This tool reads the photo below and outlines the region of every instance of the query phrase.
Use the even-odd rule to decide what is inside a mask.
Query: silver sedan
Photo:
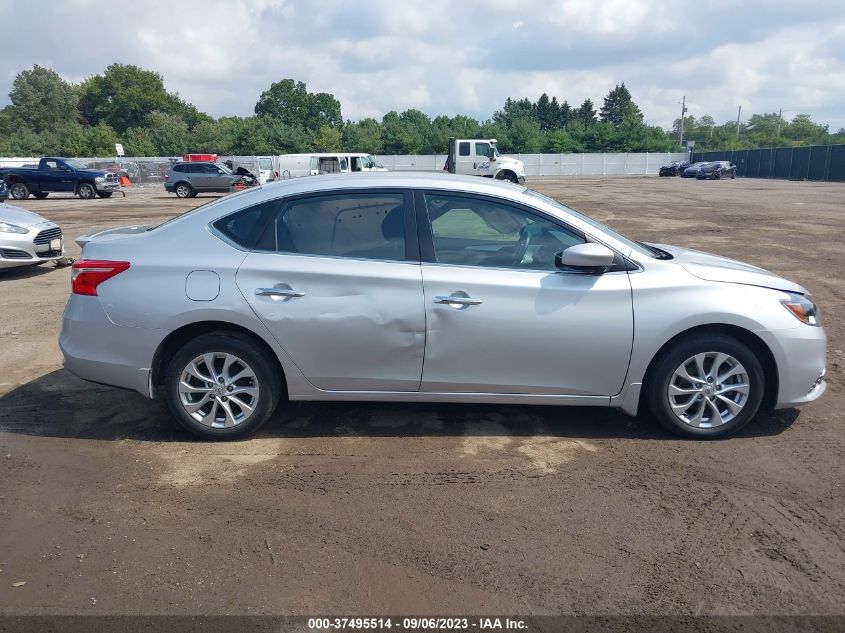
[[[794,407],[813,401],[825,391],[825,336],[816,307],[804,287],[749,264],[672,246],[636,242],[554,200],[522,187],[479,178],[435,174],[375,173],[296,179],[274,183],[216,200],[158,226],[112,230],[83,237],[83,257],[76,262],[60,340],[66,367],[81,377],[165,399],[178,422],[205,438],[229,439],[252,432],[268,419],[280,401],[311,400],[512,403],[616,407],[632,415],[645,407],[669,430],[689,437],[714,438],[731,434],[749,422],[760,408]]]
[[[24,267],[50,262],[64,262],[64,240],[61,228],[39,215],[15,206],[0,203],[0,269]]]

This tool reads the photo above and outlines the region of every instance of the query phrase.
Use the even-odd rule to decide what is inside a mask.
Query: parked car
[[[668,176],[680,176],[686,168],[691,164],[687,161],[674,161],[666,165],[662,166],[659,170],[659,176],[665,177]]]
[[[256,430],[283,400],[462,402],[611,406],[633,415],[644,405],[673,433],[704,439],[729,435],[744,426],[761,407],[793,407],[813,401],[825,392],[825,337],[815,305],[804,287],[749,264],[674,246],[638,243],[554,200],[520,186],[475,177],[397,172],[322,176],[284,180],[213,201],[155,227],[131,227],[126,235],[114,230],[83,240],[82,259],[75,263],[60,341],[66,368],[83,378],[163,398],[180,424],[205,438],[230,439]]]
[[[704,166],[708,164],[707,162],[697,162],[690,165],[681,172],[681,177],[686,178],[692,178],[696,177],[699,170]]]
[[[221,192],[226,193],[231,191],[234,184],[238,183],[242,179],[224,166],[213,163],[203,162],[177,162],[171,166],[166,176],[164,185],[167,192],[174,193],[181,198],[193,197],[200,193],[213,192]]]
[[[59,226],[34,213],[18,207],[6,204],[0,204],[0,269],[37,265],[47,262],[61,260],[64,256],[64,244],[62,231]]]
[[[736,179],[736,165],[727,161],[715,161],[707,163],[700,168],[696,175],[696,179],[718,179],[727,178]]]
[[[4,180],[0,179],[0,202],[8,200],[10,194],[7,186]]]
[[[117,174],[99,170],[90,169],[73,159],[49,157],[41,158],[36,168],[0,168],[0,176],[8,185],[12,199],[21,200],[28,198],[30,194],[39,199],[45,198],[52,192],[67,192],[75,194],[84,199],[90,199],[96,196],[107,198],[120,188]]]

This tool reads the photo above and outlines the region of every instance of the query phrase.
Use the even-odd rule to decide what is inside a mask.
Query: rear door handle
[[[267,296],[290,297],[301,297],[305,296],[305,292],[297,291],[292,289],[278,288],[274,288],[256,288],[254,292],[258,296]]]
[[[443,296],[434,296],[434,303],[441,304],[447,304],[464,306],[481,305],[483,300],[475,298],[457,295]]]

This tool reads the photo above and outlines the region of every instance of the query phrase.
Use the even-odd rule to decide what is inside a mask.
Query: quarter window
[[[296,200],[286,203],[268,225],[258,243],[257,249],[280,252],[354,258],[359,259],[405,260],[405,224],[404,195],[400,193],[362,193],[319,196]]]
[[[273,200],[250,207],[224,217],[214,222],[213,226],[222,234],[236,244],[248,250],[254,248],[259,234],[267,223],[267,219],[279,206],[279,200]]]
[[[425,199],[432,230],[436,262],[445,264],[556,271],[555,255],[569,247],[586,241],[583,236],[521,208],[485,198],[440,194],[426,194]]]

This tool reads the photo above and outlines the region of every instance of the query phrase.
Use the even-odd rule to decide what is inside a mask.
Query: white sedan
[[[63,234],[60,227],[39,215],[18,207],[6,204],[0,204],[0,269],[37,265],[47,262],[55,261],[59,263],[65,263]]]

